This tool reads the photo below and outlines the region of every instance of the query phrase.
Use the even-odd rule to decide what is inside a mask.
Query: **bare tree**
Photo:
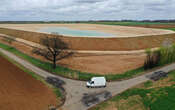
[[[69,48],[68,44],[67,44],[61,39],[57,36],[56,35],[52,37],[48,37],[48,36],[46,37],[41,39],[40,41],[42,45],[46,46],[47,49],[46,50],[45,49],[46,53],[45,57],[49,60],[53,62],[53,67],[55,70],[56,66],[56,63],[57,61],[70,56],[71,54],[72,56],[72,53],[65,50],[68,50]]]

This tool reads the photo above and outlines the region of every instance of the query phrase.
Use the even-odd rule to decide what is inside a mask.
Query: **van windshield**
[[[94,81],[89,81],[90,84],[94,84]]]

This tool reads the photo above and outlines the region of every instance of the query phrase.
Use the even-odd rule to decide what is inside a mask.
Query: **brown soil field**
[[[74,50],[89,50],[108,51],[120,51],[135,50],[139,50],[143,49],[150,48],[160,47],[165,40],[167,39],[171,39],[173,43],[174,41],[175,43],[175,34],[168,34],[164,35],[159,35],[147,36],[139,37],[121,38],[84,38],[78,37],[74,38],[70,37],[59,37],[62,39],[67,43],[69,44],[71,49]],[[52,35],[45,34],[33,32],[21,31],[12,29],[8,29],[0,28],[0,33],[5,34],[19,38],[20,38],[31,41],[36,43],[40,43],[40,39],[46,36],[50,36],[51,37]]]
[[[91,73],[104,74],[120,74],[130,70],[135,69],[139,67],[143,66],[145,58],[146,58],[144,54],[138,55],[94,55],[90,54],[88,55],[78,55],[78,57],[76,56],[73,57],[68,59],[64,59],[61,61],[60,62],[61,65],[66,66],[73,69],[82,71]]]
[[[104,55],[86,54],[74,54],[73,56],[62,60],[58,61],[58,65],[62,65],[62,66],[70,68],[74,70],[78,70],[83,72],[87,72],[101,74],[120,74],[129,70],[135,69],[142,66],[146,57],[146,55],[144,54],[139,54],[133,55],[135,54],[129,55]],[[25,45],[18,42],[13,42],[11,45],[16,48],[22,52],[26,54],[34,57],[41,60],[46,61],[47,61],[45,58],[38,55],[32,53],[32,49],[34,48]],[[2,39],[0,36],[0,41],[7,44],[6,42],[2,41]]]
[[[48,110],[48,105],[54,105],[58,104],[59,101],[57,100],[56,96],[51,89],[50,89],[42,83],[40,81],[36,80],[31,76],[20,69],[5,59],[0,56],[0,65],[1,69],[0,76],[0,85],[1,83],[0,90],[0,110]]]

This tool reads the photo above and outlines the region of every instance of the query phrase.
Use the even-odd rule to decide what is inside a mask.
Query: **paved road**
[[[64,110],[85,110],[89,108],[91,106],[85,106],[82,102],[81,100],[84,94],[87,93],[97,93],[102,91],[106,91],[110,92],[113,96],[118,94],[136,85],[144,82],[148,80],[149,80],[146,76],[146,75],[151,74],[156,71],[147,73],[143,75],[139,76],[135,78],[129,79],[130,80],[119,81],[107,83],[107,87],[105,88],[85,88],[86,82],[81,81],[77,81],[60,77],[58,76],[52,75],[52,74],[41,69],[18,57],[13,54],[2,49],[0,49],[0,52],[4,53],[6,55],[10,58],[14,60],[28,69],[45,78],[49,76],[56,77],[57,77],[65,81],[66,83],[64,86],[65,89],[67,93],[66,100],[66,101],[63,107]],[[162,70],[166,72],[168,72],[175,69],[175,64],[172,64],[157,70]]]
[[[145,53],[145,50],[139,50],[125,51],[97,51],[91,50],[93,51],[89,50],[69,50],[70,52],[86,54],[97,54],[104,55],[102,54],[115,55],[120,55],[135,54],[140,54]],[[19,38],[12,37],[4,34],[0,34],[0,36],[4,37],[11,38],[15,39],[16,41],[32,47],[42,48],[46,48],[45,47],[37,43],[36,43],[29,41]],[[152,48],[152,50],[156,50],[159,48]]]

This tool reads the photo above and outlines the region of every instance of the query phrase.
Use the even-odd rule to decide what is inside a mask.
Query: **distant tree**
[[[53,67],[55,70],[56,66],[56,63],[57,61],[62,59],[68,57],[74,53],[71,52],[65,51],[69,49],[68,43],[67,45],[63,40],[58,37],[58,35],[53,35],[53,37],[50,37],[46,36],[46,37],[41,39],[40,41],[42,45],[43,45],[48,49],[44,50],[46,51],[46,53],[45,57],[49,60],[53,62]]]

